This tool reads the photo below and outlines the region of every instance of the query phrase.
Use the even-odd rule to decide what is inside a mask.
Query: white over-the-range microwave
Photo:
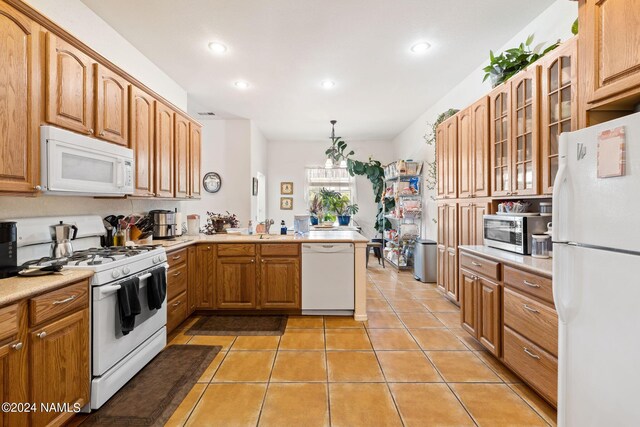
[[[133,194],[134,188],[133,178],[134,168],[134,161],[133,150],[113,144],[48,125],[42,125],[40,129],[41,151],[41,190],[47,194],[70,195],[122,195]]]

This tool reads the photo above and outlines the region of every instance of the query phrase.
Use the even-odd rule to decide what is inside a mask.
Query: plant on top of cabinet
[[[485,73],[483,82],[490,78],[493,88],[508,80],[529,65],[542,57],[547,53],[559,46],[560,39],[545,49],[540,51],[545,43],[541,43],[537,45],[532,49],[530,48],[534,38],[533,34],[528,37],[526,41],[517,47],[506,50],[497,56],[490,50],[489,54],[490,62],[483,70]]]

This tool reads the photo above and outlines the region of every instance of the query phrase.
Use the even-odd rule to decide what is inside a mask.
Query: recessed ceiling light
[[[222,54],[226,52],[227,51],[227,47],[223,44],[219,42],[210,42],[208,45],[209,49],[215,53]]]
[[[323,80],[321,83],[321,87],[325,89],[330,89],[334,87],[335,86],[335,82],[331,80]]]
[[[422,53],[423,53],[428,50],[431,46],[430,43],[426,42],[420,42],[415,44],[411,47],[410,51],[417,54]]]
[[[249,83],[245,81],[237,81],[233,84],[238,88],[241,89],[245,89],[249,88]]]

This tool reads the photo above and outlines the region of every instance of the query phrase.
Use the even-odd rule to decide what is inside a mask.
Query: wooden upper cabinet
[[[631,105],[636,104],[640,96],[640,0],[580,0],[579,6],[580,48],[580,70],[585,76],[586,102],[590,104],[587,108],[599,103],[623,100],[627,97],[632,97]]]
[[[578,107],[577,96],[578,92],[577,71],[577,36],[566,42],[543,58],[541,64],[542,71],[541,82],[541,123],[540,127],[541,137],[541,192],[545,194],[552,194],[554,182],[558,169],[558,151],[559,135],[563,132],[574,131],[578,129]]]
[[[82,310],[39,328],[34,329],[29,335],[29,342],[31,354],[31,372],[30,376],[32,399],[36,404],[45,403],[63,402],[71,405],[78,403],[81,407],[88,403],[89,399],[90,372],[89,363],[89,308]],[[38,410],[32,414],[32,425],[36,426],[53,425],[63,425],[64,421],[74,416],[73,412],[47,412]]]
[[[459,113],[458,126],[458,198],[487,197],[489,193],[489,116],[488,98],[484,97]]]
[[[129,116],[128,111],[129,103],[128,105],[129,84],[126,80],[102,65],[94,64],[95,90],[96,109],[95,114],[95,133],[97,137],[119,145],[129,146],[128,137],[128,124]]]
[[[510,150],[511,130],[510,119],[511,115],[510,110],[511,86],[511,82],[507,82],[497,87],[489,94],[490,110],[490,118],[489,123],[490,127],[491,159],[491,187],[493,196],[505,196],[510,195],[511,191]]]
[[[254,257],[224,257],[217,260],[216,270],[216,304],[218,309],[253,309],[257,307],[256,288],[256,265]]]
[[[444,198],[446,191],[446,170],[447,172],[446,163],[446,135],[444,126],[441,123],[436,130],[436,158],[437,180],[437,198]]]
[[[459,245],[484,245],[483,230],[483,216],[489,213],[490,209],[490,203],[486,202],[478,203],[465,203],[461,202],[459,205],[458,216],[459,214],[459,222],[458,239]]]
[[[134,151],[135,167],[134,194],[137,196],[146,196],[150,197],[155,195],[155,184],[154,180],[155,162],[154,154],[155,154],[155,125],[154,99],[150,95],[134,86],[130,86],[129,103],[130,120],[129,133],[129,142],[130,148]]]
[[[299,309],[301,304],[300,291],[300,262],[299,258],[291,258],[269,257],[261,259],[260,270],[260,284],[259,288],[260,302],[260,307],[267,309],[271,308],[276,309]]]
[[[472,188],[473,184],[474,155],[473,150],[473,143],[472,120],[471,109],[470,107],[458,113],[458,177],[457,181],[458,189],[458,196],[461,198],[468,198],[473,197],[473,192]]]
[[[190,135],[189,120],[180,114],[175,113],[174,135],[175,153],[175,170],[174,174],[175,180],[175,197],[187,198],[189,193],[190,181],[189,165],[190,167],[189,141]]]
[[[455,115],[443,122],[446,135],[446,151],[445,153],[446,173],[445,198],[457,198],[457,165],[457,158],[458,146],[457,142],[458,134],[458,116]]]
[[[190,130],[190,169],[189,167],[190,176],[189,180],[190,182],[189,194],[190,198],[195,198],[199,199],[201,196],[201,152],[202,130],[200,125],[192,121],[189,126]]]
[[[0,3],[0,38],[2,45],[0,52],[0,168],[0,192],[16,192],[25,193],[35,191],[39,180],[39,142],[40,108],[40,59],[39,26],[5,3]]]
[[[93,116],[94,111],[93,92],[93,60],[82,52],[49,32],[46,35],[46,101],[45,116],[47,122],[74,131],[90,135],[94,135]]]
[[[166,197],[170,198],[174,197],[174,117],[174,113],[172,109],[160,102],[155,102],[155,135],[156,139],[155,144],[155,157],[156,161],[155,168],[155,191],[157,197]]]
[[[512,180],[511,189],[511,195],[537,195],[539,187],[539,135],[538,131],[539,117],[539,83],[540,69],[539,65],[534,65],[517,74],[511,81],[512,94],[511,111],[512,116],[511,161]]]

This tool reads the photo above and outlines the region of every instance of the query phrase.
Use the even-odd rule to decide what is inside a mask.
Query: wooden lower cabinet
[[[447,251],[446,271],[447,271],[446,275],[447,277],[445,287],[446,295],[454,301],[459,302],[458,276],[457,249],[448,248]]]
[[[255,309],[257,306],[256,289],[256,261],[255,257],[219,257],[216,266],[216,308],[221,309]]]
[[[2,402],[29,402],[28,370],[28,342],[26,334],[27,326],[27,302],[22,302],[0,309],[0,331],[3,343],[0,347],[0,398]],[[0,426],[28,425],[29,413],[9,412],[1,412],[0,417]]]
[[[215,308],[215,285],[216,281],[215,248],[213,244],[207,244],[203,245],[198,245],[196,249],[196,257],[197,263],[196,267],[195,304],[195,309],[211,309]]]
[[[167,333],[169,333],[182,323],[188,316],[188,305],[187,292],[185,291],[178,295],[167,302]]]
[[[89,309],[88,307],[40,327],[34,328],[29,332],[31,401],[37,405],[44,404],[58,403],[71,405],[78,404],[80,408],[89,402],[90,371],[89,364]],[[63,424],[65,420],[73,417],[74,412],[44,412],[38,407],[38,411],[31,413],[33,426],[42,426],[52,424]]]
[[[260,308],[287,309],[299,309],[301,305],[300,285],[301,281],[300,259],[297,257],[294,258],[269,257],[261,259],[260,268],[259,291],[260,296],[259,301]]]
[[[197,259],[197,250],[195,246],[191,246],[187,248],[188,269],[187,292],[188,309],[187,311],[190,316],[195,310],[197,305]]]
[[[502,287],[493,281],[478,276],[473,272],[461,268],[460,273],[461,303],[461,326],[474,337],[490,352],[496,357],[500,357],[502,344],[501,339],[501,299]]]

